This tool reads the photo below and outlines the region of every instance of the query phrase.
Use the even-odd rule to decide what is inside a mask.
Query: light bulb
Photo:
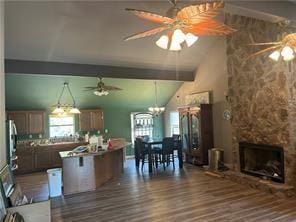
[[[283,55],[283,60],[286,61],[290,61],[294,59],[296,57],[292,54],[284,56]]]
[[[163,35],[156,41],[156,45],[161,48],[163,49],[167,49],[168,47],[169,39],[167,35]]]
[[[171,44],[169,50],[174,51],[178,51],[182,49],[180,44],[177,40],[176,42],[176,39],[173,38],[171,42]]]
[[[153,113],[154,109],[153,107],[149,107],[148,109],[151,113],[152,111]]]
[[[65,112],[64,109],[59,106],[58,106],[51,112],[54,114],[61,114]]]
[[[186,43],[188,47],[192,46],[198,39],[198,36],[196,36],[190,33],[187,33],[185,39]]]
[[[176,29],[173,34],[172,39],[172,41],[175,41],[179,43],[180,44],[184,42],[186,38],[185,34],[181,31],[183,30],[177,29]]]
[[[161,107],[160,110],[161,112],[165,111],[165,107]]]
[[[278,61],[280,56],[280,52],[279,51],[276,51],[272,52],[269,56],[269,58],[275,61]]]
[[[80,109],[77,109],[74,105],[70,110],[69,112],[72,114],[79,114],[82,113],[78,110]]]
[[[292,47],[286,46],[282,49],[281,54],[284,58],[285,57],[293,55],[293,49],[291,48]]]

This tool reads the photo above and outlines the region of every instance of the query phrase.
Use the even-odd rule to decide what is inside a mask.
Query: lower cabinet
[[[18,156],[17,162],[18,166],[18,168],[16,171],[17,174],[22,174],[29,173],[34,171],[34,149],[31,147],[24,147],[17,149],[16,155]]]
[[[35,160],[35,170],[40,170],[47,169],[52,167],[52,152],[54,148],[55,147],[49,146],[45,146],[47,147],[37,147],[37,149],[35,151],[35,156],[34,154]]]
[[[51,168],[57,168],[62,167],[62,161],[59,155],[59,152],[64,151],[68,151],[73,149],[78,146],[86,144],[84,143],[74,143],[72,144],[61,144],[41,146],[36,146],[18,147],[16,153],[18,157],[18,169],[14,172],[17,174],[23,174],[35,172],[44,171]]]

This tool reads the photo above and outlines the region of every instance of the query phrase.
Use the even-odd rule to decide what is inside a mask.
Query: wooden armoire
[[[199,106],[182,107],[178,109],[179,113],[180,129],[183,151],[186,156],[186,162],[188,162],[197,165],[208,165],[208,150],[213,148],[213,127],[212,108],[212,104],[202,104]]]

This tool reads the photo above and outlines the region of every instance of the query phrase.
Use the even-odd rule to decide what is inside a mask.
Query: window
[[[70,115],[66,116],[50,116],[49,119],[49,129],[50,137],[62,137],[66,136],[73,135],[75,131],[75,124],[74,117],[73,115]]]
[[[179,113],[177,112],[170,112],[170,121],[171,135],[178,134],[178,135],[180,134],[179,125]]]
[[[153,135],[153,118],[152,114],[148,113],[135,113],[133,114],[132,115],[132,141],[134,141],[136,137],[141,136],[149,136],[150,139],[152,139]]]

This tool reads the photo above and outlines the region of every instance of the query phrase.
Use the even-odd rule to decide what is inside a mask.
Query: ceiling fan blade
[[[180,10],[177,14],[177,18],[183,22],[187,25],[195,24],[206,21],[215,17],[219,14],[224,7],[224,3],[223,1],[219,1],[219,2],[206,3],[197,5],[192,5],[184,8]]]
[[[184,27],[184,31],[187,32],[189,32],[199,36],[206,36],[211,35],[215,36],[220,35],[227,35],[235,31],[237,31],[236,30],[224,24],[211,19],[211,20],[194,25],[186,27]]]
[[[134,9],[128,8],[125,9],[140,18],[153,22],[158,23],[162,23],[169,24],[175,21],[174,20],[174,19],[160,15],[156,14],[152,12],[141,10]]]
[[[98,87],[84,87],[86,92],[87,91],[98,89],[96,88]]]
[[[169,29],[168,27],[164,26],[155,28],[139,33],[133,35],[126,38],[125,37],[125,41],[137,39],[147,37],[153,35],[154,35],[165,30]]]
[[[104,88],[104,90],[110,91],[123,90],[121,88],[114,86],[109,86],[105,85]]]
[[[266,52],[268,52],[272,50],[274,50],[280,48],[280,45],[274,45],[276,46],[272,46],[265,49],[259,51],[255,53],[254,53],[247,58],[248,59],[252,57],[253,57],[257,56]]]

